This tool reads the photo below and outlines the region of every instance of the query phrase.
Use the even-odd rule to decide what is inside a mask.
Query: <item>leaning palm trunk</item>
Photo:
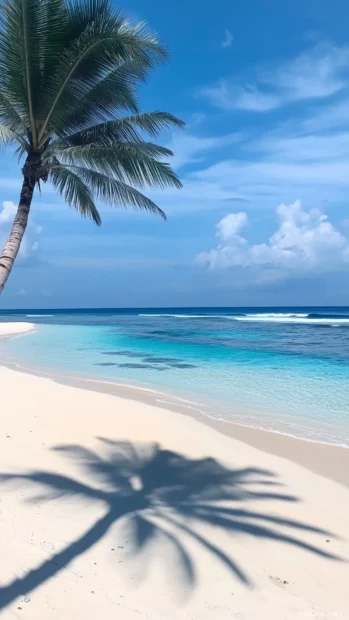
[[[0,260],[0,296],[13,267],[16,258],[27,226],[29,213],[35,185],[35,181],[25,176],[23,182],[18,209],[14,221],[9,237],[4,247]]]

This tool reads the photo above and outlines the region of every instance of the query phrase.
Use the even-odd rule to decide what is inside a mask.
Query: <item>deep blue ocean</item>
[[[207,415],[315,440],[349,446],[349,307],[292,307],[286,308],[179,308],[153,309],[104,309],[0,311],[0,321],[30,321],[38,326],[34,332],[0,342],[0,360],[15,363],[19,366],[59,375],[84,377],[154,389],[164,394],[159,400],[170,402],[180,398],[182,403]]]

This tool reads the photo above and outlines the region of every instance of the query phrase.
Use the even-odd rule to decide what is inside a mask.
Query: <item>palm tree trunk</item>
[[[13,267],[16,258],[27,226],[29,213],[35,186],[35,180],[26,176],[25,175],[23,182],[18,209],[15,217],[9,237],[4,247],[0,260],[0,296],[2,292]]]

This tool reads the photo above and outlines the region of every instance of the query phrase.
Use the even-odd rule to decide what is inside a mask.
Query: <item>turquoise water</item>
[[[349,309],[224,309],[220,310],[204,309],[167,311],[76,311],[72,313],[52,312],[51,317],[38,312],[26,313],[25,320],[38,323],[36,332],[2,342],[1,359],[15,362],[20,365],[66,375],[77,375],[156,389],[173,397],[182,397],[196,403],[195,407],[212,417],[234,420],[251,425],[292,434],[306,438],[349,446]],[[24,316],[12,315],[3,320],[23,320]]]

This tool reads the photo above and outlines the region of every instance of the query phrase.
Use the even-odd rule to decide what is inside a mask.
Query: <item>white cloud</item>
[[[328,135],[295,135],[291,132],[270,132],[262,130],[259,139],[246,137],[230,149],[235,159],[223,159],[218,146],[210,152],[210,157],[218,162],[210,166],[196,165],[192,171],[182,176],[183,188],[180,192],[171,188],[164,191],[152,190],[147,193],[170,215],[226,209],[228,204],[245,203],[249,205],[249,209],[270,211],[271,207],[279,202],[292,202],[296,194],[307,203],[318,205],[328,200],[331,207],[337,204],[347,207],[349,194],[349,131]],[[229,148],[224,147],[224,154],[229,154]]]
[[[346,89],[337,94],[334,104],[331,99],[326,106],[324,99],[313,100],[306,105],[287,108],[283,113],[283,120],[276,125],[273,115],[265,113],[262,123],[254,121],[250,126],[246,122],[244,131],[230,148],[221,135],[218,142],[211,142],[209,154],[213,164],[205,167],[201,162],[203,153],[188,154],[194,165],[191,171],[181,176],[184,186],[180,193],[171,190],[154,195],[169,215],[173,213],[184,214],[193,212],[226,208],[227,202],[247,201],[250,209],[268,209],[279,202],[293,202],[295,194],[307,203],[319,205],[325,200],[332,207],[340,206],[345,209],[348,205],[349,187],[349,81]],[[329,54],[333,62],[326,61],[325,46],[319,46],[317,54],[323,60],[323,75],[330,72],[328,67],[339,66],[343,60],[344,52]],[[268,97],[278,97],[278,93],[270,90],[266,97],[255,91],[256,99],[251,107],[268,110],[273,104]],[[303,83],[298,81],[292,92],[305,92],[306,88],[299,85]],[[279,85],[282,80],[274,67],[274,76]],[[328,92],[328,84],[322,87],[322,92]],[[273,72],[270,67],[268,75]],[[289,70],[287,76],[293,75]],[[309,73],[309,68],[303,74]]]
[[[27,294],[26,290],[24,288],[20,288],[16,293],[16,295],[21,296],[26,296]]]
[[[295,161],[301,162],[310,161],[314,163],[322,160],[328,162],[332,162],[340,160],[343,158],[349,158],[349,131],[343,131],[335,133],[318,135],[311,134],[299,136],[288,135],[284,135],[276,133],[265,136],[260,140],[252,143],[248,146],[248,151],[252,150],[256,152],[260,151],[267,155],[269,159],[277,157],[284,162]]]
[[[348,67],[349,55],[349,47],[339,47],[321,44],[310,50],[304,52],[288,63],[282,64],[274,69],[267,70],[262,77],[261,81],[273,88],[280,89],[287,93],[286,97],[297,100],[326,97],[346,87],[345,71]]]
[[[240,139],[240,134],[233,133],[221,136],[208,137],[202,136],[197,136],[181,132],[173,135],[170,141],[166,146],[174,152],[174,157],[172,157],[170,162],[173,167],[178,169],[188,164],[197,163],[201,162],[207,152],[224,147],[224,146],[235,143]]]
[[[280,204],[276,210],[279,226],[276,232],[265,242],[257,244],[250,244],[247,239],[239,234],[248,221],[247,214],[243,213],[230,214],[221,220],[216,226],[217,234],[220,242],[217,247],[207,252],[202,252],[195,258],[198,264],[208,266],[212,269],[237,268],[249,268],[254,270],[255,280],[261,280],[265,269],[275,277],[287,277],[293,273],[302,274],[335,270],[349,263],[349,242],[329,221],[327,216],[318,209],[305,210],[302,206],[301,201],[299,199],[290,205]]]
[[[333,104],[316,110],[312,110],[310,114],[301,122],[301,126],[304,131],[309,132],[329,131],[340,128],[349,128],[349,99],[346,93],[345,97]]]
[[[237,202],[248,203],[249,201],[247,197],[238,192],[234,186],[234,179],[221,178],[218,180],[205,180],[204,176],[196,179],[193,174],[186,177],[181,177],[183,181],[183,187],[180,192],[171,188],[163,191],[155,189],[148,192],[148,195],[169,215],[184,215],[196,212],[208,211],[224,207],[226,209],[228,204]]]
[[[216,227],[217,231],[216,235],[223,241],[227,241],[232,238],[233,238],[247,225],[248,221],[248,217],[246,213],[242,212],[229,214],[219,221]]]
[[[13,220],[15,216],[17,210],[17,206],[11,201],[4,201],[2,210],[0,212],[0,226],[1,226],[10,222],[12,223]]]
[[[290,60],[256,69],[253,76],[247,76],[247,80],[241,80],[239,85],[237,78],[225,79],[212,86],[201,89],[200,94],[217,107],[230,110],[239,109],[260,112],[264,112],[275,109],[293,102],[308,99],[318,99],[327,97],[345,88],[347,84],[347,79],[349,60],[349,47],[338,47],[328,44],[320,44]]]
[[[240,109],[258,112],[264,112],[279,107],[280,103],[279,97],[269,93],[260,91],[256,86],[251,84],[243,86],[234,85],[230,80],[220,80],[215,86],[203,88],[200,92],[210,103],[217,107],[227,110]]]
[[[231,47],[233,40],[233,36],[229,29],[226,29],[224,38],[221,44],[222,47],[225,48]]]
[[[196,113],[191,114],[186,124],[187,129],[200,125],[206,119],[206,115],[200,112],[196,112]]]
[[[36,257],[39,247],[38,237],[41,233],[43,229],[42,226],[36,224],[33,218],[31,217],[28,224],[27,229],[21,244],[17,260],[19,264],[29,264]],[[11,201],[3,201],[1,210],[0,211],[0,244],[2,248],[6,241],[15,216],[17,211],[17,205]]]
[[[201,197],[202,207],[211,208],[222,207],[222,200],[238,198],[248,200],[251,208],[263,208],[270,209],[271,202],[283,201],[288,202],[292,200],[295,193],[303,199],[317,203],[327,200],[333,204],[342,202],[347,205],[349,192],[349,130],[334,133],[306,134],[301,135],[302,127],[297,131],[292,127],[287,126],[277,131],[269,132],[263,130],[259,138],[241,140],[240,147],[235,149],[235,159],[222,159],[212,166],[193,171],[187,181],[194,188],[197,198]],[[209,186],[210,190],[209,196],[204,189]]]

